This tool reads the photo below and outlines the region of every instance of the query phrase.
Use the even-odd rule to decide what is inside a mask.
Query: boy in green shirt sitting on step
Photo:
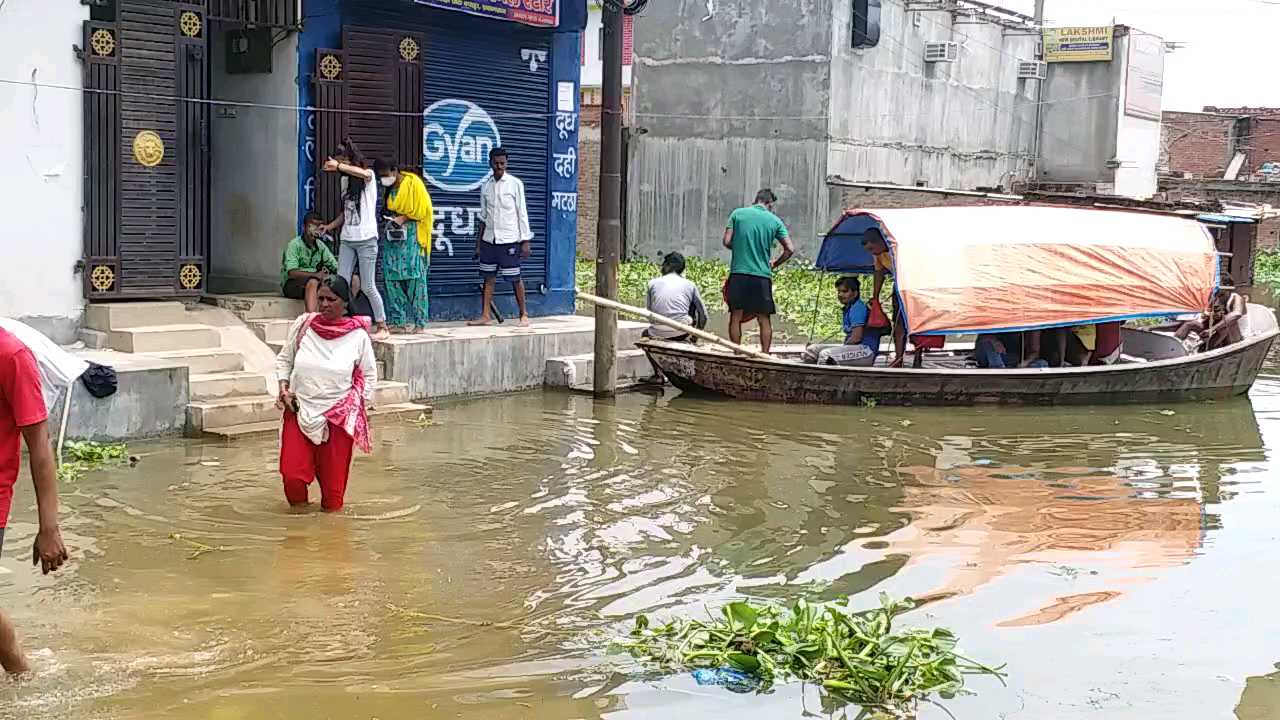
[[[328,275],[337,273],[338,263],[333,253],[322,239],[324,222],[317,213],[311,212],[305,216],[303,234],[292,239],[285,248],[282,259],[281,279],[283,297],[304,300],[306,312],[313,313],[318,311],[318,289],[321,283]]]

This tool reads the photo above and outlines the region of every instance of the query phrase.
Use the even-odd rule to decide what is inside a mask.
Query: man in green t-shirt
[[[281,278],[283,297],[304,300],[306,312],[313,313],[318,311],[318,289],[320,284],[328,275],[337,273],[338,263],[332,252],[322,239],[324,220],[315,212],[307,214],[304,220],[304,233],[290,241],[283,252]]]
[[[767,353],[771,350],[772,334],[771,316],[776,312],[772,289],[772,272],[791,258],[795,252],[786,227],[773,210],[777,198],[770,189],[762,189],[757,194],[753,205],[735,210],[729,217],[722,244],[731,251],[730,275],[725,287],[726,300],[730,310],[729,334],[732,342],[741,343],[742,323],[756,319],[760,328],[762,352]],[[782,244],[782,253],[775,259],[771,259],[774,244]]]

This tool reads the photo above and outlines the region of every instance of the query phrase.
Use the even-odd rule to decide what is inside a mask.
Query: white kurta
[[[324,414],[341,401],[352,389],[354,368],[360,367],[366,380],[363,397],[366,408],[372,407],[377,381],[376,362],[369,333],[361,330],[352,331],[337,339],[326,341],[309,328],[299,343],[298,336],[310,315],[303,315],[293,322],[288,338],[276,359],[277,378],[289,381],[291,391],[296,394],[299,406],[298,419],[300,428],[312,443],[319,445],[328,439],[328,421]]]

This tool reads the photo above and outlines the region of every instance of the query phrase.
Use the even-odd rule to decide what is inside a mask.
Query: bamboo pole
[[[742,355],[759,359],[771,360],[776,359],[771,356],[724,339],[714,334],[671,319],[644,309],[593,295],[579,290],[576,296],[599,307],[604,307],[620,312],[644,318],[653,323],[661,324],[726,348]]]

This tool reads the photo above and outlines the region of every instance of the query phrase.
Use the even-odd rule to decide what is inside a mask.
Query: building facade
[[[1029,176],[1034,148],[1037,80],[1019,78],[1019,63],[1036,57],[1038,37],[1027,17],[953,4],[944,9],[898,0],[800,0],[786,6],[740,0],[709,2],[652,3],[635,21],[635,68],[628,191],[627,246],[630,255],[651,258],[672,249],[709,257],[724,253],[720,241],[729,211],[749,202],[757,189],[770,186],[780,197],[778,209],[802,252],[816,252],[816,241],[841,211],[842,191],[828,186],[828,179],[964,189],[999,187]]]
[[[353,138],[370,157],[390,157],[427,178],[436,208],[430,281],[433,319],[457,319],[478,313],[480,277],[472,259],[479,186],[488,175],[487,150],[500,145],[511,152],[511,171],[525,181],[535,239],[525,273],[531,311],[539,315],[573,311],[573,255],[576,235],[579,87],[585,0],[531,0],[477,8],[451,0],[107,0],[89,3],[12,0],[0,7],[0,60],[26,82],[0,85],[4,106],[31,112],[6,112],[0,123],[27,156],[0,179],[8,198],[29,211],[16,221],[14,261],[25,269],[0,287],[0,314],[25,320],[61,342],[74,341],[84,302],[197,297],[212,292],[278,290],[281,251],[310,209],[337,215],[337,179],[316,169],[344,136]]]
[[[1166,46],[1161,37],[1120,25],[1112,27],[1071,29],[1089,32],[1099,38],[1096,43],[1080,43],[1089,48],[1106,45],[1105,51],[1087,50],[1083,58],[1048,62],[1043,91],[1040,142],[1037,154],[1037,170],[1033,188],[1147,199],[1158,191],[1157,172],[1161,143],[1161,108]]]

